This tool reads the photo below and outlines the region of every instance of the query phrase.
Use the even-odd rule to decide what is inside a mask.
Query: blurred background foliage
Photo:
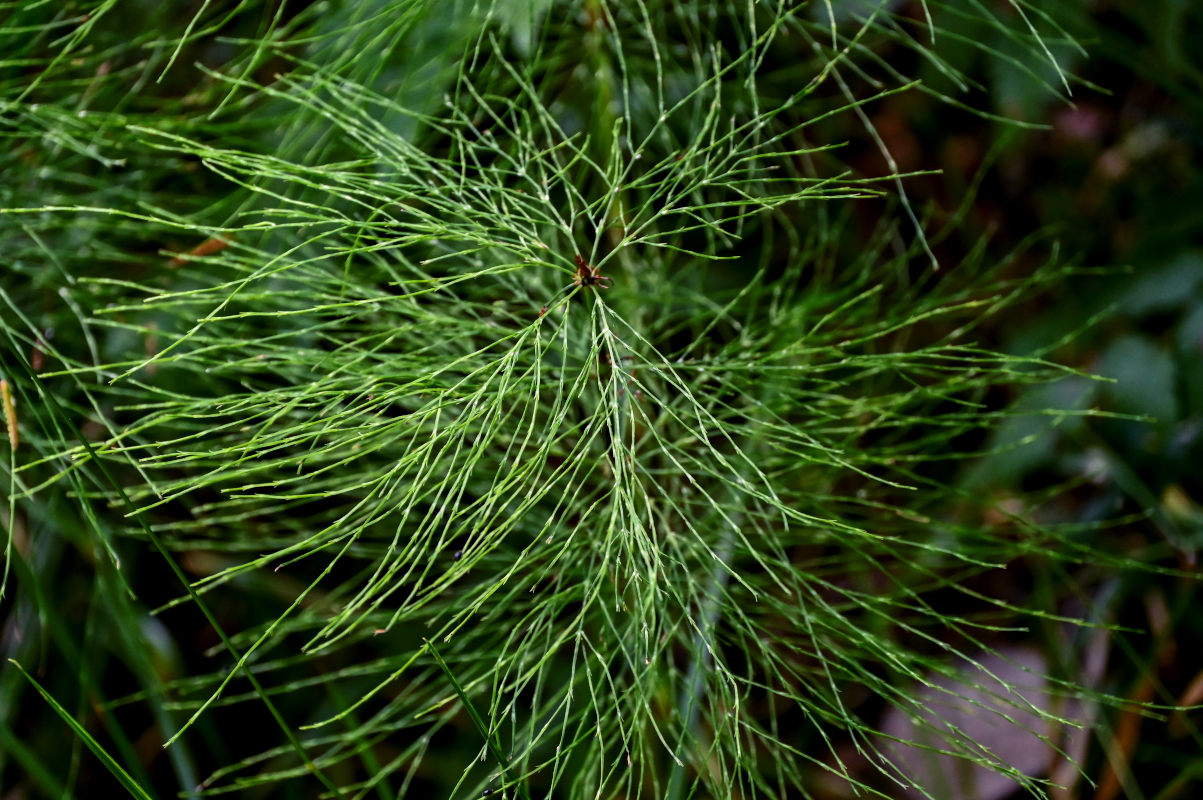
[[[1203,215],[1203,52],[1195,44],[1203,34],[1203,7],[1188,0],[1098,0],[1043,5],[1087,51],[1068,54],[1061,66],[1076,79],[1071,103],[1050,100],[1041,80],[1014,68],[1005,57],[1011,47],[995,32],[985,32],[1000,57],[992,58],[976,48],[947,46],[942,55],[989,88],[989,109],[1000,116],[1045,123],[1040,129],[1017,129],[954,110],[914,93],[884,100],[871,117],[901,171],[932,170],[939,174],[908,180],[907,188],[938,220],[956,214],[967,191],[974,191],[957,230],[936,249],[942,258],[968,251],[984,240],[999,258],[1021,251],[1011,269],[1031,271],[1043,251],[1028,246],[1035,231],[1055,242],[1068,262],[1090,267],[1000,320],[986,321],[987,340],[1009,353],[1043,353],[1052,359],[1110,379],[1106,384],[1073,377],[1010,398],[1016,408],[1100,408],[1132,415],[1138,419],[1015,417],[991,435],[998,452],[966,467],[959,482],[969,492],[983,492],[1027,510],[1024,492],[1048,492],[1036,517],[1051,522],[1128,519],[1106,531],[1090,533],[1091,545],[1172,568],[1194,571],[1203,537]],[[1069,673],[1137,703],[1196,705],[1203,699],[1203,653],[1194,645],[1203,634],[1198,583],[1099,563],[1069,574],[1038,560],[1012,567],[1017,599],[1039,597],[1072,613],[1090,612],[1130,630],[1105,633],[1046,629],[1045,651]],[[1202,741],[1193,715],[1144,716],[1132,705],[1103,713],[1091,743],[1076,743],[1096,790],[1079,781],[1066,797],[1187,798],[1203,789]],[[868,142],[860,166],[865,174],[885,174],[889,168]],[[879,211],[871,200],[857,207],[866,229]],[[920,72],[928,86],[940,87],[943,76],[932,67]],[[1009,796],[1005,785],[981,796]],[[981,33],[967,27],[959,33],[970,39]]]
[[[1045,103],[1024,83],[999,82],[992,100],[999,113],[1049,120],[1048,129],[1006,133],[940,128],[925,111],[904,111],[918,163],[944,169],[943,185],[933,181],[931,191],[952,196],[992,142],[1002,142],[998,160],[966,218],[967,228],[1004,245],[1017,243],[1032,230],[1049,230],[1071,262],[1100,268],[1097,274],[1074,276],[992,333],[1009,352],[1039,352],[1113,381],[1099,384],[1073,378],[1031,391],[1014,402],[1031,407],[1097,407],[1134,415],[1140,420],[1075,418],[1043,426],[1037,419],[1013,420],[995,433],[997,444],[1026,443],[967,468],[965,486],[1004,497],[1019,490],[1061,488],[1041,512],[1045,519],[1102,520],[1132,515],[1132,521],[1091,537],[1110,550],[1193,572],[1203,538],[1203,322],[1203,170],[1203,118],[1199,90],[1203,85],[1203,52],[1191,44],[1203,33],[1203,8],[1186,1],[1057,3],[1057,11],[1090,53],[1067,66],[1083,81],[1070,105]],[[1198,582],[1088,565],[1073,577],[1032,571],[1032,591],[1058,595],[1066,607],[1084,607],[1135,630],[1067,639],[1049,630],[1049,652],[1107,689],[1136,702],[1195,705],[1203,698],[1203,655],[1193,644],[1203,633]],[[1130,706],[1105,714],[1085,763],[1098,791],[1079,790],[1084,797],[1193,797],[1203,788],[1199,733],[1190,716],[1145,719]]]
[[[1162,709],[1203,702],[1203,618],[1197,581],[1123,566],[1128,560],[1193,573],[1203,530],[1203,171],[1203,11],[1192,0],[1074,0],[1041,7],[1083,47],[1056,50],[1072,89],[1071,103],[1049,96],[1057,72],[969,14],[942,18],[941,56],[976,83],[958,96],[979,110],[1033,124],[1020,128],[942,102],[932,94],[958,93],[945,71],[885,37],[872,43],[882,62],[921,79],[931,92],[893,95],[867,107],[872,126],[895,162],[892,166],[853,117],[835,117],[810,134],[816,141],[848,141],[844,157],[864,177],[926,171],[904,182],[928,229],[948,232],[931,241],[940,263],[956,263],[983,250],[1015,278],[1030,275],[1058,248],[1061,261],[1086,268],[978,328],[981,342],[1012,354],[1033,354],[1111,379],[1107,384],[1076,377],[989,400],[997,407],[1102,409],[1133,418],[1012,417],[990,436],[992,455],[967,463],[951,480],[965,498],[986,494],[1000,507],[1053,524],[1081,525],[1090,546],[1115,558],[1074,568],[1034,555],[984,579],[983,591],[1118,628],[1075,628],[1048,621],[1035,640],[1000,633],[996,644],[1022,662],[1131,701],[1077,709],[1092,733],[1060,743],[1083,769],[1050,768],[1065,798],[1190,798],[1203,789],[1203,743],[1194,714]],[[0,93],[8,102],[0,111],[0,207],[63,206],[140,209],[219,224],[235,212],[226,181],[189,159],[107,136],[105,120],[124,127],[154,117],[156,128],[229,144],[226,116],[246,117],[245,97],[195,71],[167,69],[169,63],[198,64],[267,82],[301,52],[244,45],[304,28],[319,17],[325,30],[357,32],[329,39],[329,63],[349,80],[382,89],[412,109],[434,111],[452,86],[471,30],[462,4],[365,29],[380,3],[228,3],[195,17],[205,3],[122,2],[91,24],[80,5],[16,1],[0,4]],[[242,756],[244,741],[273,730],[266,711],[252,704],[216,708],[197,723],[198,747],[160,749],[170,703],[152,688],[212,668],[205,656],[220,645],[200,612],[180,605],[153,617],[141,612],[176,597],[159,555],[113,544],[112,522],[85,501],[99,490],[82,471],[66,492],[38,495],[37,519],[56,536],[34,536],[6,498],[5,524],[25,558],[6,562],[28,603],[4,597],[4,655],[21,653],[23,630],[44,630],[27,662],[59,666],[35,674],[148,787],[190,786]],[[0,228],[6,313],[26,316],[45,341],[22,353],[36,371],[52,349],[108,364],[160,345],[118,326],[93,340],[59,288],[66,275],[144,279],[162,267],[165,252],[188,252],[196,237],[131,217],[105,219],[103,228],[49,214],[7,218]],[[0,787],[7,798],[113,796],[119,787],[19,676],[7,669],[0,683]],[[281,157],[310,152],[331,163],[346,155],[321,130],[295,125],[286,107],[258,98],[260,131],[239,123],[236,134],[267,140]],[[464,726],[438,730],[413,789],[445,796],[460,777],[438,772],[476,757],[480,738]],[[210,595],[218,619],[272,618],[297,592],[286,576],[242,580],[239,594]],[[515,53],[528,51],[546,3],[513,0],[493,6]],[[1002,800],[1014,787],[941,774],[948,766],[902,754],[953,797]],[[885,197],[852,203],[844,252],[851,255],[895,206]],[[56,379],[63,405],[85,417],[95,402],[64,376]],[[181,553],[183,569],[193,577],[217,572],[214,554],[199,549]],[[1010,525],[969,500],[949,510],[969,524]],[[779,69],[761,82],[766,91],[792,92],[789,53],[776,53]],[[305,797],[313,786],[244,787],[240,796]],[[361,54],[404,34],[404,58],[374,60]],[[556,110],[587,129],[589,112],[565,97]],[[54,84],[38,84],[46,53],[62,53]],[[889,5],[904,19],[923,20],[925,4],[907,0]],[[832,0],[836,15],[857,15],[874,3]],[[848,789],[815,780],[814,797],[844,797]],[[114,704],[114,699],[145,690],[146,704]],[[403,116],[387,123],[402,133],[416,122]],[[1014,13],[1008,3],[983,1],[1001,16]],[[119,571],[104,548],[122,554]],[[19,408],[37,402],[17,392]]]

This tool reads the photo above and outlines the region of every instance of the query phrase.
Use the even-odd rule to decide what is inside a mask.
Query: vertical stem
[[[712,568],[708,579],[700,616],[699,632],[695,637],[693,655],[677,707],[682,723],[680,738],[677,747],[678,752],[696,728],[701,712],[701,696],[705,686],[707,673],[712,665],[711,644],[719,614],[721,599],[730,579],[729,565],[733,556],[735,527],[726,525],[717,550],[718,559]],[[672,767],[666,796],[667,800],[681,800],[685,791],[686,769],[679,758],[677,764]],[[736,516],[733,523],[738,524],[740,517]]]

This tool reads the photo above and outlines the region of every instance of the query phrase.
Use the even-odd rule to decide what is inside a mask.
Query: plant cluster
[[[1026,712],[1046,741],[1072,721],[1028,696],[989,659],[1006,633],[1061,613],[983,591],[982,578],[1030,555],[1072,562],[1095,557],[1082,528],[1039,526],[1016,509],[994,518],[953,480],[962,463],[989,450],[988,430],[1019,413],[1055,424],[1094,409],[1005,410],[1007,391],[1070,374],[1043,356],[998,353],[975,338],[978,327],[1064,275],[1053,255],[1033,274],[976,247],[950,261],[939,254],[960,216],[937,223],[914,201],[869,113],[884,97],[915,91],[968,111],[978,90],[943,50],[974,49],[1058,93],[1071,87],[1057,60],[1076,46],[1048,13],[1022,0],[995,11],[980,2],[498,3],[208,3],[184,20],[150,2],[9,3],[0,86],[5,143],[0,229],[9,264],[1,286],[4,376],[15,402],[7,463],[6,655],[28,664],[51,646],[63,657],[32,677],[81,699],[66,715],[133,794],[154,785],[192,796],[271,791],[394,798],[423,787],[448,796],[726,798],[934,795],[878,724],[885,706],[924,722],[911,744],[998,771],[1042,797],[1047,786],[930,712],[935,696],[993,695],[981,713],[1007,721]],[[853,172],[834,134],[854,126],[894,169],[877,176]],[[56,606],[58,575],[91,574],[85,618]],[[9,741],[9,757],[42,792],[59,793],[63,778]],[[27,676],[9,672],[0,712],[34,714]],[[171,764],[150,769],[127,731],[151,728]],[[885,214],[868,229],[850,208],[878,202]],[[941,75],[943,88],[911,79],[920,62]],[[95,669],[109,657],[125,663],[119,680]],[[1073,681],[1053,680],[1049,691],[1075,696]]]

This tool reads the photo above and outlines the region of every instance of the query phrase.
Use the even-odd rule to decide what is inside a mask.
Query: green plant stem
[[[696,728],[701,712],[701,702],[707,676],[713,665],[712,651],[715,627],[720,615],[723,595],[730,581],[730,564],[735,546],[734,525],[727,525],[724,530],[716,551],[718,557],[709,574],[699,621],[699,630],[694,639],[694,648],[688,671],[677,704],[677,711],[682,724],[681,735],[677,744],[678,751],[690,739],[696,739]],[[685,791],[687,767],[678,760],[671,768],[666,796],[667,800],[681,800]],[[733,524],[738,525],[741,517],[733,516]]]

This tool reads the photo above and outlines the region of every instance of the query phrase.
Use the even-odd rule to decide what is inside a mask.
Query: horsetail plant
[[[884,706],[923,720],[932,688],[957,697],[991,680],[983,661],[1004,629],[1059,614],[983,594],[972,579],[1035,553],[1072,562],[1084,556],[1080,542],[1018,515],[988,526],[954,480],[955,465],[983,451],[984,433],[1005,417],[997,393],[1069,373],[1047,359],[992,352],[974,332],[1062,274],[1051,250],[1044,269],[1024,271],[976,246],[951,261],[935,254],[947,233],[907,193],[912,174],[866,175],[849,167],[844,140],[855,136],[892,158],[870,112],[892,97],[919,92],[968,110],[974,88],[944,49],[966,47],[1058,92],[1070,87],[1061,67],[1076,46],[1049,14],[1022,0],[992,10],[980,2],[524,2],[202,3],[190,19],[136,0],[9,6],[3,84],[7,183],[0,226],[11,265],[2,285],[5,378],[20,401],[21,443],[6,462],[8,541],[17,581],[6,656],[37,662],[42,636],[66,645],[66,628],[36,629],[55,561],[12,544],[35,530],[88,554],[97,586],[82,649],[63,663],[84,663],[107,630],[135,685],[77,670],[78,691],[118,721],[144,708],[171,760],[170,775],[136,766],[135,745],[112,723],[105,734],[131,782],[189,795],[398,797],[424,786],[443,796],[727,798],[937,795],[899,762],[877,719]],[[1044,779],[1016,770],[953,726],[930,725],[921,746],[1003,773],[1047,797]],[[1015,692],[1005,700],[1055,726],[1067,722]],[[181,652],[186,625],[199,625],[208,660]],[[155,570],[157,545],[179,578],[166,588]],[[15,677],[5,684],[6,715],[28,687]],[[856,211],[868,202],[884,214],[868,228]],[[1051,424],[1083,410],[1047,410]]]

